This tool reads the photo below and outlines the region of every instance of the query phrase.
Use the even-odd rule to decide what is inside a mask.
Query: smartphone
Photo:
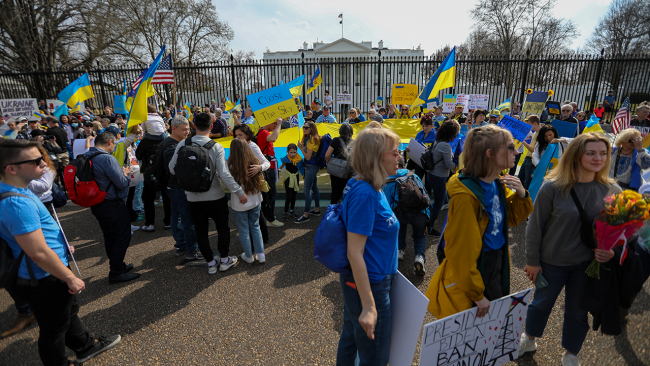
[[[547,281],[541,273],[538,273],[536,278],[535,285],[537,289],[540,289],[545,287],[548,286],[548,282]]]

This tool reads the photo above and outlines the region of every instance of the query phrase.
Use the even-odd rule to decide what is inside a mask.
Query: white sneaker
[[[447,210],[449,206],[448,204],[444,204],[441,208],[441,210]]]
[[[151,232],[155,231],[154,225],[145,225],[141,227],[142,230],[146,232]]]
[[[524,332],[521,337],[519,347],[519,357],[524,354],[528,352],[533,352],[537,350],[537,345],[535,341],[530,339]]]
[[[275,220],[271,222],[267,222],[267,225],[271,227],[280,227],[284,226],[284,223],[281,222],[276,219],[277,220]]]
[[[566,352],[563,355],[561,362],[562,362],[562,366],[580,366],[579,360],[577,356],[571,355]]]
[[[235,256],[229,256],[227,262],[224,262],[226,263],[220,261],[219,270],[222,272],[226,271],[237,264],[238,262],[238,258]]]
[[[265,261],[265,254],[263,253],[259,254],[256,254],[255,257],[258,261],[261,264],[265,263],[266,259]]]
[[[217,273],[218,265],[216,264],[212,266],[210,266],[208,267],[208,271],[209,275],[213,275]]]
[[[140,229],[140,226],[137,226],[131,225],[131,230],[132,232],[136,231]]]
[[[398,250],[398,260],[403,260],[404,255],[405,251],[403,250]]]
[[[252,257],[248,257],[244,254],[246,253],[242,253],[241,255],[241,259],[247,263],[249,263],[250,264],[254,262],[254,258]]]

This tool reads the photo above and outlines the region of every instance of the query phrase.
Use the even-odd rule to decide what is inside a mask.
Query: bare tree
[[[611,3],[607,12],[599,21],[598,25],[589,39],[586,46],[587,50],[594,53],[600,53],[601,49],[605,50],[606,54],[614,55],[623,54],[638,53],[643,52],[650,40],[650,19],[641,10],[650,8],[650,0],[615,0]]]

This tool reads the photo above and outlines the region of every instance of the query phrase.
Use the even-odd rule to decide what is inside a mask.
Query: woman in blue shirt
[[[387,365],[389,357],[391,324],[391,307],[389,294],[393,278],[397,270],[398,239],[399,223],[381,189],[388,177],[396,174],[400,157],[398,149],[401,140],[395,133],[387,129],[363,129],[353,143],[351,163],[358,175],[349,180],[342,204],[342,216],[347,230],[348,254],[352,274],[341,274],[340,279],[344,300],[344,324],[337,352],[337,365],[353,365],[358,355],[360,365]]]

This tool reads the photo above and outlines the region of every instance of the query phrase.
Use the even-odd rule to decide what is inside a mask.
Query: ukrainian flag
[[[505,109],[511,110],[511,105],[510,98],[507,99],[495,108],[502,114]]]
[[[236,106],[232,104],[232,103],[226,95],[226,100],[225,104],[226,112],[228,112],[232,110],[232,109]]]
[[[433,75],[420,94],[415,100],[410,108],[412,109],[426,103],[427,100],[437,97],[440,90],[455,86],[455,73],[456,69],[455,64],[455,46],[446,57]]]
[[[315,72],[310,81],[308,90],[306,91],[306,95],[310,94],[313,91],[322,83],[322,79],[319,67],[318,65],[317,68]]]
[[[78,104],[78,103],[94,97],[94,95],[90,81],[88,73],[85,73],[80,77],[65,88],[58,94],[58,99],[62,101],[67,104],[71,108]]]
[[[594,132],[599,133],[603,133],[604,135],[604,132],[599,123],[599,119],[594,115],[592,115],[585,128],[582,133]]]
[[[291,93],[294,98],[299,96],[301,94],[305,79],[305,75],[303,75],[285,84],[289,87]]]
[[[33,117],[35,117],[39,119],[45,118],[44,117],[41,113],[35,112],[34,114],[33,112]]]
[[[68,108],[66,104],[61,104],[63,105],[58,106],[53,113],[53,115],[59,119],[60,119],[62,115],[68,115]]]
[[[133,95],[133,103],[131,104],[125,130],[128,132],[131,127],[142,123],[148,119],[147,98],[153,94],[153,88],[151,84],[152,79],[159,65],[165,50],[165,45],[163,45],[160,52],[157,56],[154,61],[144,73],[144,75]],[[151,95],[148,94],[151,90]]]
[[[191,108],[189,104],[189,102],[188,101],[184,107],[184,109],[187,113],[187,118],[191,123],[193,120],[193,114]]]

